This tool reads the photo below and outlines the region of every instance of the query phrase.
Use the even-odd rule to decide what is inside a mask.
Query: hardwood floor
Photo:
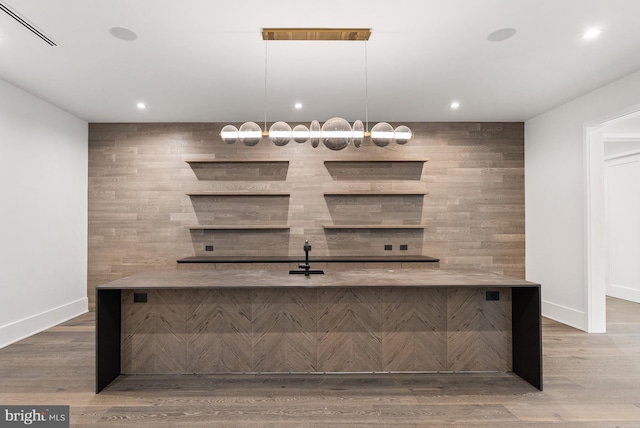
[[[544,362],[544,392],[539,391],[513,375],[500,373],[393,375],[295,375],[285,376],[265,375],[165,376],[139,375],[122,377],[100,394],[94,394],[94,313],[89,313],[0,350],[0,405],[57,404],[71,405],[71,426],[200,427],[356,427],[389,426],[397,427],[457,425],[481,427],[485,426],[640,427],[640,305],[608,298],[608,333],[590,335],[547,319],[543,320]]]

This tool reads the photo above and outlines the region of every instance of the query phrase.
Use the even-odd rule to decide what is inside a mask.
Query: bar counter
[[[542,369],[540,285],[515,278],[481,271],[438,269],[380,269],[328,272],[323,275],[290,275],[286,272],[254,270],[178,270],[146,271],[97,287],[96,342],[96,392],[100,392],[121,374],[158,373],[294,373],[367,372],[377,374],[387,372],[420,372],[511,371],[542,390]]]

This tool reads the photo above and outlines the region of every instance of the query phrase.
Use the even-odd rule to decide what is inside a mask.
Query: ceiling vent
[[[4,4],[0,3],[0,9],[6,13],[16,21],[28,30],[37,36],[46,43],[51,46],[59,46],[52,39],[47,36],[33,25],[19,15]]]

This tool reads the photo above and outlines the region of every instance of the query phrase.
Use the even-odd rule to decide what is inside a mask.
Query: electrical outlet
[[[408,249],[408,245],[406,244],[401,244],[400,246],[400,250],[403,251],[409,250]]]
[[[136,303],[147,303],[147,293],[134,293],[133,296],[133,302]]]
[[[205,251],[214,251],[214,246],[212,245],[205,245]]]
[[[393,248],[394,247],[390,244],[385,244],[384,246],[384,250],[387,251],[391,251]]]
[[[487,291],[486,294],[486,301],[499,301],[500,299],[500,295],[499,291]]]

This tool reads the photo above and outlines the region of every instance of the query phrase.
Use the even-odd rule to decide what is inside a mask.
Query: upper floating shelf
[[[380,180],[384,181],[397,180],[410,180],[417,181],[421,180],[425,163],[428,160],[424,158],[418,159],[365,159],[324,160],[324,165],[334,181],[341,181]]]
[[[383,225],[378,224],[374,225],[323,225],[323,228],[328,229],[423,229],[426,227],[423,225]]]
[[[325,196],[384,196],[421,196],[428,195],[429,192],[403,191],[364,191],[358,190],[356,191],[338,191],[324,192]]]
[[[289,160],[279,159],[244,159],[222,159],[216,158],[214,159],[186,159],[185,162],[190,164],[193,163],[209,163],[214,164],[219,163],[223,164],[224,163],[289,163]]]
[[[288,225],[262,225],[252,224],[250,225],[196,225],[186,226],[187,229],[194,230],[258,230],[281,229],[288,229],[291,227]]]
[[[415,162],[423,163],[428,162],[429,159],[425,158],[420,159],[395,159],[397,160],[391,159],[355,159],[333,160],[325,160],[324,163],[350,163],[348,162],[357,163],[417,163]]]
[[[226,158],[228,159],[212,158],[193,158],[184,160],[193,171],[199,181],[285,181],[288,173],[289,165],[289,161],[284,159],[272,159],[268,158],[250,159]]]
[[[286,192],[217,192],[206,191],[202,192],[193,192],[185,193],[189,196],[230,196],[234,197],[243,196],[251,196],[249,197],[263,196],[267,197],[274,196],[290,196],[290,193]]]

